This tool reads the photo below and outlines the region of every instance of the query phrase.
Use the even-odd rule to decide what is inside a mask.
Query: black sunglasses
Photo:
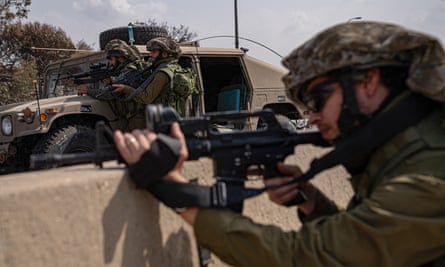
[[[328,99],[335,88],[331,85],[337,82],[337,80],[329,79],[314,86],[308,93],[308,89],[305,90],[306,94],[303,98],[304,103],[311,112],[315,112],[315,113],[319,112],[323,108],[326,103],[327,99]]]

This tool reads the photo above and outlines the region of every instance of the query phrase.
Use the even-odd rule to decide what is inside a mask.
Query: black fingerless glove
[[[136,185],[137,187],[144,188],[148,188],[155,182],[163,177],[175,167],[179,157],[181,148],[181,144],[178,140],[163,134],[158,134],[157,139],[151,143],[151,147],[150,150],[143,154],[138,162],[129,165],[129,171],[130,177]]]

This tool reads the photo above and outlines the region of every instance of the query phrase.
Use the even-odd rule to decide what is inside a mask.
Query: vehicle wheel
[[[138,45],[144,45],[150,40],[157,37],[167,37],[168,33],[166,29],[161,27],[155,26],[148,26],[135,25],[133,28],[133,36],[135,40],[133,44]],[[100,49],[103,50],[105,46],[110,40],[114,39],[118,39],[126,41],[128,43],[129,40],[128,29],[127,27],[117,27],[101,32],[99,36],[100,45]]]
[[[90,127],[83,125],[67,125],[53,130],[37,142],[36,146],[33,150],[33,154],[47,154],[45,153],[63,154],[85,152],[94,152],[96,147],[96,134],[94,130]],[[56,166],[61,166],[61,164],[56,164]],[[48,166],[53,168],[54,166]]]

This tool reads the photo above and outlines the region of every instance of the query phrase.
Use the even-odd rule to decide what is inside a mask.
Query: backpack
[[[162,104],[174,107],[178,112],[180,116],[185,116],[186,111],[187,99],[193,94],[198,92],[196,85],[197,78],[197,74],[190,68],[184,68],[176,63],[172,63],[159,70],[164,72],[171,77],[170,82],[170,86],[168,96],[168,100],[164,99]]]
[[[170,77],[172,77],[171,81],[171,85],[170,87],[178,96],[183,97],[187,97],[193,93],[197,91],[196,86],[196,80],[197,76],[195,72],[190,68],[184,68],[177,64],[170,64],[166,67],[173,73]]]
[[[160,104],[173,107],[177,110],[180,116],[184,117],[190,107],[187,107],[189,97],[194,93],[198,93],[196,86],[197,74],[190,68],[184,68],[180,66],[176,60],[168,62],[165,62],[158,66],[143,83],[138,86],[135,91],[130,94],[126,99],[127,100],[133,99],[138,94],[142,92],[151,82],[159,71],[163,72],[169,76],[170,80],[170,85],[163,89],[158,97],[154,100],[153,104]]]

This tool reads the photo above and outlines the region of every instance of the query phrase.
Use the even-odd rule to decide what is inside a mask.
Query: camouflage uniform
[[[180,50],[177,44],[171,39],[163,37],[159,37],[151,40],[147,43],[147,50],[149,51],[157,49],[161,51],[166,51],[169,55],[168,57],[157,60],[153,63],[153,71],[159,66],[167,63],[167,65],[161,68],[155,75],[153,79],[147,87],[133,98],[135,102],[146,104],[161,104],[165,106],[170,106],[176,109],[181,116],[185,116],[185,106],[179,105],[183,101],[179,101],[177,94],[175,94],[173,90],[174,86],[172,82],[175,69],[180,68],[176,58],[180,54]],[[129,86],[126,86],[123,91],[127,95],[131,95],[136,89]]]
[[[391,110],[391,105],[414,91],[435,100],[437,107],[417,123],[400,132],[374,151],[351,179],[355,195],[346,211],[339,210],[332,201],[320,194],[313,212],[303,219],[304,224],[301,230],[285,232],[274,226],[259,225],[241,215],[229,211],[213,209],[199,209],[194,226],[194,230],[199,244],[209,248],[223,260],[236,266],[377,266],[381,267],[410,266],[445,266],[445,108],[445,54],[439,42],[434,38],[393,25],[369,22],[359,22],[338,25],[322,32],[292,52],[282,63],[291,71],[283,78],[288,90],[288,96],[305,105],[303,96],[306,84],[315,78],[346,67],[363,68],[389,65],[410,64],[407,82],[409,90],[404,92],[386,107]],[[345,166],[350,170],[358,166]]]
[[[108,101],[114,113],[118,115],[120,119],[126,121],[126,127],[121,130],[129,131],[136,129],[141,129],[146,127],[144,117],[144,105],[131,100],[126,100],[122,98],[112,95],[111,90],[104,90],[104,88],[100,88],[95,90],[89,90],[88,95],[95,97],[99,99]],[[125,73],[132,70],[145,68],[148,65],[140,59],[140,55],[137,49],[118,39],[114,39],[107,43],[104,49],[107,53],[107,57],[112,56],[123,56],[127,60],[112,70],[112,80],[119,80],[119,77],[125,75]]]

